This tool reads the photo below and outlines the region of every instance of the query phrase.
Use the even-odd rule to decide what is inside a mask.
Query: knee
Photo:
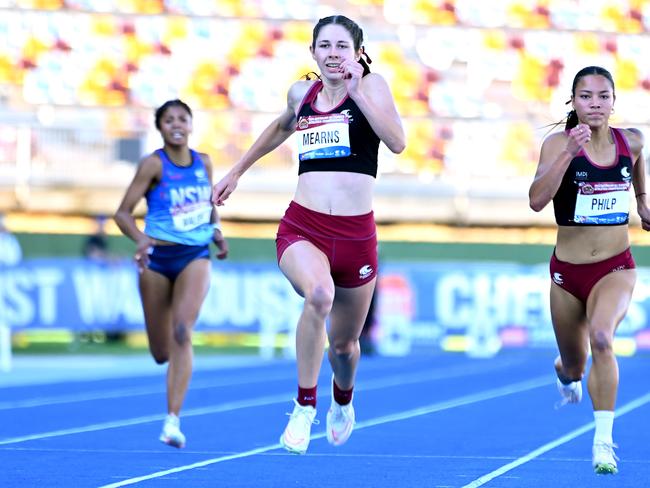
[[[175,343],[181,346],[184,346],[190,343],[191,337],[191,330],[189,326],[183,323],[177,323],[174,327],[173,332],[173,336]]]
[[[359,344],[358,340],[343,340],[339,341],[335,339],[331,339],[330,348],[335,355],[339,357],[346,358],[353,356],[359,349]]]
[[[169,354],[165,351],[160,350],[150,349],[151,354],[155,362],[160,365],[164,364],[168,361],[169,357]]]
[[[334,298],[334,293],[321,285],[315,285],[305,296],[305,308],[312,311],[320,318],[324,319],[329,313],[332,307]]]
[[[590,335],[590,342],[591,346],[592,354],[605,354],[609,353],[613,351],[613,337],[608,333],[603,330],[594,330]]]

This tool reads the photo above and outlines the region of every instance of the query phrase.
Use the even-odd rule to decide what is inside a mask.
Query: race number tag
[[[298,122],[297,136],[299,160],[345,157],[350,155],[349,126],[349,122],[348,117],[344,114],[331,114],[329,115],[311,115],[307,117],[301,117]]]
[[[580,184],[578,191],[576,202],[574,220],[577,223],[590,224],[621,224],[626,222],[629,216],[629,182],[607,182],[589,183],[585,182]]]
[[[187,204],[183,206],[178,206],[172,209],[171,214],[174,228],[179,231],[189,231],[201,225],[209,223],[211,217],[212,209],[211,205],[204,202],[198,202],[191,204]]]

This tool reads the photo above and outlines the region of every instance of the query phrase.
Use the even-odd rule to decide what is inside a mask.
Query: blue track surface
[[[165,408],[164,367],[152,372],[151,367],[133,367],[112,376],[107,371],[97,378],[69,375],[73,380],[53,379],[21,386],[16,378],[0,387],[0,450],[2,486],[93,487],[107,486],[222,487],[426,487],[430,488],[493,487],[646,487],[650,478],[650,386],[648,357],[619,358],[621,381],[614,437],[619,446],[620,472],[614,476],[596,476],[591,469],[592,413],[588,395],[580,405],[553,409],[558,397],[553,378],[553,351],[506,351],[491,359],[474,359],[458,354],[420,354],[402,358],[362,357],[355,392],[356,428],[348,444],[335,448],[328,444],[323,431],[329,400],[330,366],[323,364],[317,417],[322,423],[314,426],[310,448],[305,457],[288,454],[277,445],[295,394],[295,364],[291,361],[247,361],[228,365],[218,364],[196,370],[182,415],[182,428],[187,437],[187,448],[178,451],[157,441]]]

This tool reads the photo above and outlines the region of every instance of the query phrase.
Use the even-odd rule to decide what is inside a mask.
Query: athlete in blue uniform
[[[188,146],[188,139],[192,129],[192,114],[189,106],[179,100],[171,100],[162,105],[155,113],[155,124],[163,139],[163,147],[142,159],[135,175],[115,215],[115,220],[122,232],[136,243],[135,259],[139,270],[139,285],[151,355],[158,364],[168,362],[167,377],[167,414],[159,440],[175,447],[184,447],[185,437],[180,430],[179,413],[187,391],[191,375],[193,356],[191,338],[192,330],[209,287],[211,270],[209,243],[214,242],[218,249],[217,257],[224,260],[229,248],[220,230],[216,209],[211,202],[212,166],[208,155],[191,150]],[[137,227],[133,214],[134,209],[142,197],[146,197],[147,207],[144,232]]]
[[[320,70],[320,80],[297,81],[289,88],[287,109],[266,128],[253,145],[214,188],[213,202],[221,206],[235,188],[240,176],[260,158],[277,147],[295,132],[299,155],[299,177],[296,192],[279,226],[276,242],[280,269],[305,301],[297,327],[296,344],[298,375],[298,392],[292,414],[281,438],[282,445],[291,452],[305,453],[310,441],[310,430],[316,414],[317,384],[327,335],[329,339],[328,358],[333,371],[331,404],[327,414],[327,439],[333,445],[340,445],[347,441],[354,427],[353,389],[360,352],[359,338],[369,307],[376,281],[377,253],[375,222],[372,210],[372,196],[377,170],[377,155],[380,141],[397,154],[405,148],[405,137],[390,89],[383,77],[370,71],[364,57],[362,29],[354,22],[343,16],[321,18],[314,28],[311,53]],[[329,330],[325,325],[329,316]]]
[[[643,136],[637,129],[618,129],[608,126],[615,99],[614,82],[610,73],[601,67],[592,66],[580,70],[574,78],[571,99],[573,109],[569,114],[564,131],[552,134],[543,142],[538,168],[529,192],[530,207],[540,212],[552,199],[558,228],[556,244],[550,267],[552,284],[550,293],[551,315],[560,355],[555,362],[558,389],[564,403],[578,403],[582,396],[581,380],[585,371],[590,347],[592,355],[592,363],[588,378],[588,388],[594,410],[595,432],[592,453],[592,463],[596,472],[602,474],[618,472],[612,435],[614,412],[618,386],[618,366],[613,350],[613,342],[615,331],[627,312],[636,278],[635,265],[629,248],[628,223],[630,198],[629,190],[632,185],[643,230],[650,230],[650,211],[646,203],[645,164],[642,154]]]

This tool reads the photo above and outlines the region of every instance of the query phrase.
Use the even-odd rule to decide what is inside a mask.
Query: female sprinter
[[[552,200],[558,229],[555,248],[550,264],[551,283],[550,300],[552,320],[559,351],[555,364],[558,388],[564,403],[578,403],[582,396],[581,380],[585,371],[590,348],[593,357],[587,384],[593,407],[596,426],[592,452],[594,470],[598,473],[617,473],[617,465],[612,436],[614,413],[619,378],[617,361],[612,347],[615,331],[627,312],[636,278],[635,266],[628,237],[629,189],[633,185],[637,209],[644,230],[650,230],[650,211],[646,205],[645,164],[642,156],[643,136],[638,130],[613,128],[608,125],[615,99],[614,81],[610,73],[601,67],[591,66],[578,71],[573,82],[571,100],[573,110],[569,114],[564,131],[552,134],[543,142],[537,171],[529,192],[530,207],[539,212]]]
[[[179,100],[169,100],[155,111],[155,124],[163,139],[163,147],[143,158],[114,218],[121,231],[136,243],[135,259],[139,270],[139,285],[151,355],[159,365],[168,362],[167,375],[167,414],[159,440],[169,445],[179,448],[185,446],[185,437],[180,428],[179,415],[188,387],[192,370],[193,356],[191,337],[192,330],[209,287],[211,271],[209,243],[214,242],[218,249],[217,257],[224,260],[228,251],[228,245],[219,228],[216,208],[211,204],[212,166],[208,155],[189,149],[188,139],[192,130],[192,113],[189,106]],[[147,200],[144,232],[137,227],[132,211],[143,196]]]
[[[320,19],[314,28],[310,50],[320,72],[319,80],[299,80],[289,88],[286,109],[265,129],[246,153],[214,187],[213,202],[221,206],[235,189],[239,179],[248,168],[296,132],[299,157],[299,178],[294,197],[280,223],[276,240],[279,267],[297,292],[304,298],[304,306],[297,325],[296,346],[297,353],[298,391],[294,409],[279,442],[290,452],[305,454],[309,444],[311,427],[316,415],[317,383],[327,337],[329,341],[328,358],[333,371],[331,404],[327,416],[327,439],[333,445],[340,445],[347,441],[354,427],[353,390],[360,353],[359,338],[369,307],[375,285],[377,268],[377,241],[372,205],[373,188],[377,171],[378,146],[381,141],[395,154],[405,148],[405,137],[392,95],[384,78],[369,71],[365,57],[362,29],[351,19],[338,15]]]

